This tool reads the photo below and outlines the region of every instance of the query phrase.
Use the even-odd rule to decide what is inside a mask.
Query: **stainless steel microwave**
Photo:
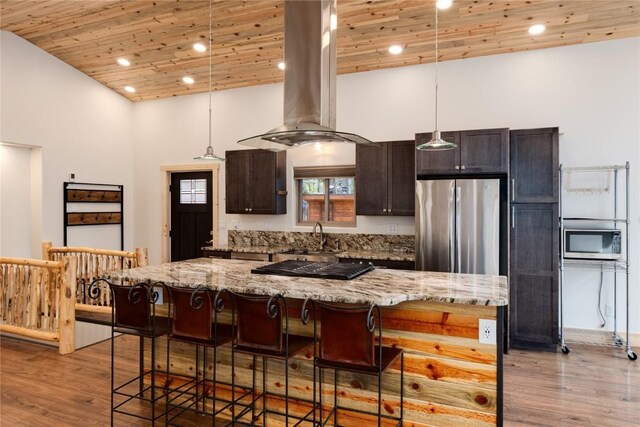
[[[564,258],[577,259],[616,260],[621,259],[621,231],[616,229],[565,229],[564,244],[563,252]]]

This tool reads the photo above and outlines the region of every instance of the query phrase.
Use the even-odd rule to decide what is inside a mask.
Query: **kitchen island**
[[[298,318],[303,300],[307,298],[336,303],[359,304],[376,304],[382,307],[383,344],[399,346],[405,350],[404,407],[405,425],[432,426],[502,425],[502,340],[498,339],[496,344],[479,344],[479,319],[497,320],[497,336],[501,336],[504,312],[508,299],[507,277],[377,269],[350,281],[251,274],[251,270],[268,263],[201,258],[193,260],[125,270],[111,274],[110,280],[133,283],[144,282],[162,282],[168,285],[193,287],[206,286],[216,290],[227,289],[234,292],[264,295],[280,294],[289,300],[290,333],[313,336],[313,327],[303,325]],[[341,406],[370,411],[375,410],[376,383],[368,376],[344,372],[339,377],[339,395]],[[312,387],[312,350],[290,360],[290,396],[310,399]],[[180,381],[179,376],[190,377],[195,369],[193,350],[188,346],[174,345],[172,349],[171,381]],[[383,378],[383,411],[390,415],[397,415],[399,408],[399,362]],[[236,385],[251,384],[251,358],[236,355]],[[230,350],[222,347],[218,354],[217,367],[218,379],[230,382]],[[274,362],[269,368],[267,388],[271,391],[282,389],[282,366]],[[341,425],[368,425],[371,420],[361,414],[341,412]],[[156,360],[158,372],[163,372],[165,340],[158,340]],[[304,413],[308,406],[295,403],[289,407],[293,412]],[[328,402],[332,399],[333,387],[325,387],[324,395]],[[284,403],[269,400],[270,407]],[[159,384],[164,382],[162,375],[158,374]]]

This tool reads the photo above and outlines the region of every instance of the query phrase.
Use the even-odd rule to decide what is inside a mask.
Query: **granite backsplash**
[[[327,240],[325,248],[331,250],[355,251],[353,250],[415,253],[415,235],[354,234],[338,233],[324,233]],[[235,246],[288,246],[299,249],[316,249],[319,244],[319,236],[309,232],[258,231],[254,230],[228,230],[228,244]]]

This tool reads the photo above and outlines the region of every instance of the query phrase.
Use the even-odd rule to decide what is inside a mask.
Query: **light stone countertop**
[[[273,254],[278,254],[287,252],[292,250],[292,247],[282,246],[246,246],[224,245],[219,245],[215,246],[211,246],[203,247],[201,249],[205,251],[214,251],[227,252],[246,253]]]
[[[379,260],[402,261],[415,261],[415,253],[386,251],[366,251],[351,250],[335,254],[340,259],[360,259]]]
[[[191,287],[206,286],[216,290],[227,289],[234,292],[261,295],[271,295],[280,294],[286,298],[303,299],[310,298],[322,301],[361,304],[377,304],[381,306],[390,306],[406,301],[418,300],[476,305],[503,306],[508,304],[508,291],[507,278],[503,276],[494,276],[381,269],[376,269],[350,281],[270,275],[252,274],[251,269],[270,264],[265,262],[200,258],[190,260],[111,272],[106,276],[112,280],[126,280],[132,282],[162,282],[168,285]]]

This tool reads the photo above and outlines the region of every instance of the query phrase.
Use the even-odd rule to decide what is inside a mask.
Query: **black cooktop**
[[[258,274],[281,275],[286,276],[319,278],[345,280],[350,280],[374,269],[373,264],[362,264],[339,262],[317,262],[293,260],[288,260],[272,264],[250,270],[253,274]]]

